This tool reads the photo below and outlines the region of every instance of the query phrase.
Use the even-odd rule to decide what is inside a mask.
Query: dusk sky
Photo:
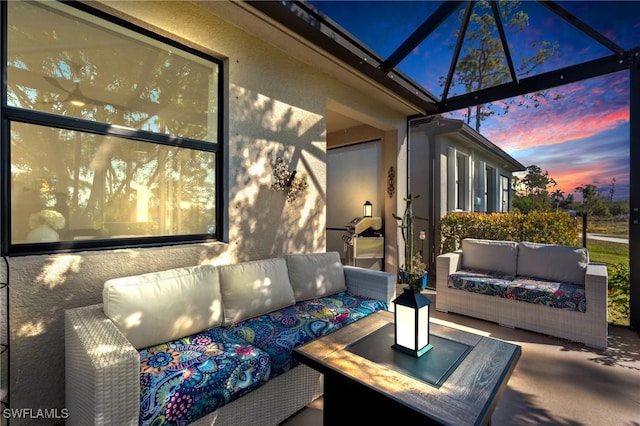
[[[494,116],[482,122],[480,132],[526,166],[536,164],[559,184],[556,188],[581,200],[574,191],[577,186],[593,184],[606,193],[612,180],[616,179],[615,199],[629,198],[629,72],[625,71],[550,89],[548,99],[560,95],[562,99],[545,101],[537,108],[512,107],[508,114]],[[383,58],[388,57],[442,2],[436,1],[314,1],[313,4]],[[533,56],[532,41],[546,41],[558,44],[558,54],[524,77],[611,55],[611,51],[579,31],[537,2],[522,1],[519,8],[529,16],[528,26],[523,31],[511,32],[505,28],[515,67],[523,58]],[[599,1],[561,1],[557,3],[625,50],[640,46],[640,1],[603,2]],[[459,27],[458,14],[454,14],[397,66],[400,70],[439,98],[443,93],[438,79],[447,75],[455,43],[455,29]],[[462,94],[461,89],[453,87],[448,96]],[[450,117],[461,118],[460,114],[452,113]]]

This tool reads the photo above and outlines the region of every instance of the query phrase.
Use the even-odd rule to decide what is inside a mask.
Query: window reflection
[[[219,102],[219,61],[172,42],[163,42],[96,17],[61,2],[30,2],[12,1],[7,4],[7,108],[2,111],[8,123],[10,152],[11,179],[10,220],[11,244],[150,237],[199,236],[216,235],[216,215],[218,152]],[[116,243],[96,243],[100,247]]]
[[[59,234],[60,240],[98,239],[168,235],[207,234],[215,223],[215,206],[210,195],[215,193],[215,181],[214,177],[215,153],[127,140],[111,136],[105,136],[14,122],[11,133],[12,163],[12,243],[21,243],[54,241],[41,239],[28,241],[27,237],[34,228],[45,223]]]
[[[107,22],[95,23],[95,19],[56,2],[42,4],[13,1],[8,4],[9,25],[8,30],[8,105],[16,107],[40,111],[199,140],[217,141],[217,87],[218,69],[216,64],[184,51],[173,48]]]

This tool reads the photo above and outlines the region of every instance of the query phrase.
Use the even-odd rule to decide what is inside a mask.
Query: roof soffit
[[[383,85],[372,80],[326,50],[319,47],[286,26],[252,6],[247,2],[217,1],[199,1],[195,0],[194,4],[218,16],[241,30],[262,40],[283,51],[288,55],[321,71],[339,81],[364,93],[368,96],[408,116],[418,114],[423,114],[425,110],[407,100]],[[261,3],[278,3],[276,2],[257,2]]]
[[[505,169],[512,171],[524,171],[526,167],[499,147],[468,125],[463,120],[447,118],[438,116],[432,116],[415,120],[411,122],[412,128],[420,131],[424,131],[427,135],[451,135],[462,140],[466,145],[483,151],[494,157],[497,157],[507,163],[502,165]]]

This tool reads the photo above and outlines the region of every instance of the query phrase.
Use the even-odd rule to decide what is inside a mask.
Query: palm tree
[[[551,198],[555,205],[555,209],[558,210],[561,202],[565,199],[564,192],[562,192],[562,191],[558,189],[551,193]]]

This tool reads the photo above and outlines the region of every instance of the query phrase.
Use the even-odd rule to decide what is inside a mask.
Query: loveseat
[[[586,248],[525,242],[502,241],[467,238],[462,241],[461,249],[438,256],[436,260],[436,311],[457,313],[498,323],[502,325],[524,329],[583,343],[588,346],[603,349],[607,347],[608,324],[607,319],[607,270],[605,265],[589,263],[589,254]]]
[[[378,310],[387,309],[395,294],[395,278],[394,274],[341,265],[338,252],[325,253],[288,255],[283,257],[222,266],[202,265],[112,279],[104,283],[103,304],[70,309],[65,312],[66,382],[66,406],[70,412],[67,424],[90,425],[104,424],[121,425],[155,424],[276,425],[322,394],[321,374],[291,359],[292,350],[299,345],[336,330]]]

